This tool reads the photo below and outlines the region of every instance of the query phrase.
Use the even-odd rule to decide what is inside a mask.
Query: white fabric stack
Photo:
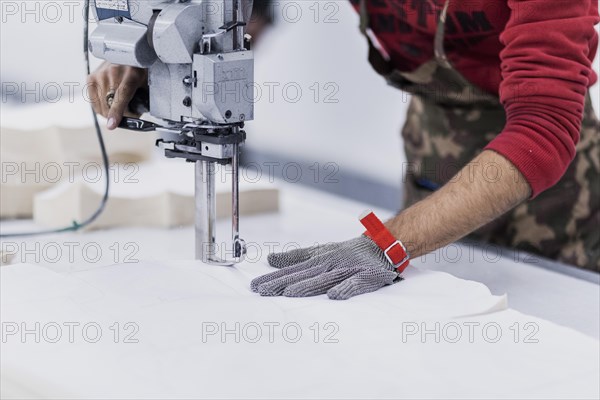
[[[493,296],[485,286],[438,272],[432,272],[412,267],[406,271],[404,281],[374,293],[345,301],[331,301],[322,296],[304,299],[264,298],[248,291],[251,278],[271,270],[262,263],[245,263],[234,268],[212,267],[194,261],[124,264],[58,273],[44,267],[22,264],[1,268],[1,312],[4,336],[1,357],[3,398],[12,396],[54,398],[367,398],[565,398],[598,398],[598,341],[563,327],[507,309],[505,296]],[[22,335],[25,329],[39,333],[39,344],[34,333]]]

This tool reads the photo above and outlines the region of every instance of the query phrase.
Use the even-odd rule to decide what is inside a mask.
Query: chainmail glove
[[[292,250],[287,252],[269,254],[268,259],[269,264],[280,270],[255,278],[251,283],[251,289],[263,296],[272,296],[305,297],[319,295],[327,293],[328,297],[335,300],[345,300],[357,295],[371,292],[402,279],[387,259],[382,250],[367,236],[362,236],[348,241]]]

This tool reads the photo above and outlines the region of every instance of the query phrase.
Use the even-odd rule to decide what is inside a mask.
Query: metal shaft
[[[215,190],[215,167],[212,162],[204,161],[197,161],[195,167],[195,241],[196,259],[207,262],[216,258],[215,229],[216,195]]]
[[[234,257],[238,258],[242,256],[241,250],[237,244],[239,237],[239,145],[235,144],[233,147],[232,168],[232,241],[234,248]]]
[[[244,22],[248,23],[250,21],[244,21],[242,0],[234,0],[233,21],[238,22]],[[240,25],[235,29],[234,36],[234,41],[233,45],[234,49],[239,50],[243,48],[244,42],[244,30]]]

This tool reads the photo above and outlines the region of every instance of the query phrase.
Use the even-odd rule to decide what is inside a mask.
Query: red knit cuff
[[[540,193],[557,183],[565,172],[569,164],[564,162],[551,151],[546,149],[527,135],[515,132],[510,132],[504,131],[488,144],[485,149],[494,151],[501,155],[512,163],[515,167],[523,176],[529,185],[531,190],[531,195],[530,199],[537,197]],[[520,179],[516,170],[513,171],[515,180]]]

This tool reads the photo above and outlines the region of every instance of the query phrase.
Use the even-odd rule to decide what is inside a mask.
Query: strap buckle
[[[400,241],[397,240],[391,244],[388,248],[384,250],[384,254],[387,259],[394,268],[395,269],[399,268],[409,260],[409,256],[407,251],[405,247]],[[388,253],[393,249],[395,245],[399,245],[402,248],[405,255],[405,256],[402,260],[397,263],[394,262]]]
[[[377,216],[371,211],[367,211],[360,217],[360,221],[366,229],[365,235],[375,242],[376,245],[383,251],[384,255],[388,261],[398,273],[402,273],[408,265],[410,258],[410,256],[404,244],[393,236]],[[403,258],[397,262],[394,261],[401,257]]]

